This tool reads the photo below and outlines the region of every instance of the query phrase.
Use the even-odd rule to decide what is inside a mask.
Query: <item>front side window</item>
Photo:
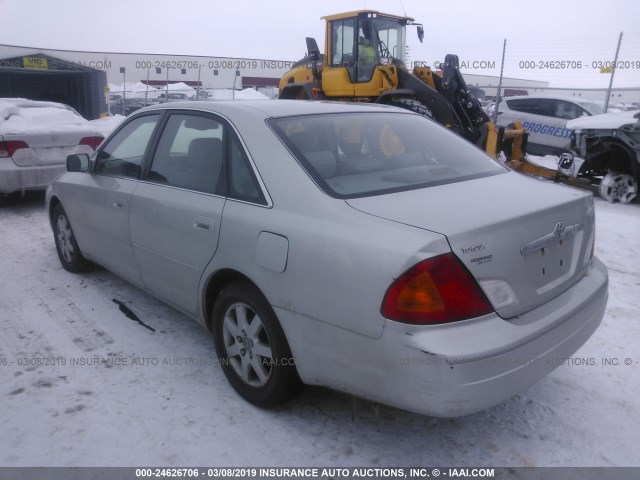
[[[147,115],[133,119],[118,131],[116,135],[107,142],[97,155],[94,173],[134,178],[139,178],[143,159],[159,119],[161,115]]]
[[[574,103],[560,100],[556,102],[556,106],[555,117],[568,120],[578,118],[586,114],[582,108],[578,105]]]
[[[585,110],[587,115],[595,115],[605,113],[603,105],[594,102],[586,101],[577,101],[578,104]]]
[[[322,190],[336,198],[353,198],[423,188],[503,173],[507,170],[477,148],[453,133],[425,118],[406,113],[370,112],[300,116],[271,119],[268,123]]]
[[[225,185],[223,172],[226,126],[222,123],[212,118],[198,115],[178,114],[172,114],[169,118],[163,131],[151,164],[148,175],[148,180],[176,187],[207,193],[224,195]]]

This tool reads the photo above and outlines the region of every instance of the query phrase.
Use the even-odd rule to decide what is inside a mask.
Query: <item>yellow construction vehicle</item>
[[[517,122],[508,129],[496,127],[482,109],[480,103],[470,92],[459,70],[459,61],[457,55],[447,55],[437,72],[426,66],[416,66],[410,72],[405,63],[406,41],[406,26],[411,25],[416,27],[419,40],[423,40],[425,30],[410,17],[385,14],[371,10],[361,10],[323,17],[326,22],[325,48],[322,56],[314,38],[307,38],[307,56],[296,64],[281,78],[279,86],[281,99],[326,99],[389,104],[408,109],[429,117],[482,148],[494,158],[503,150],[508,161],[522,161],[525,153],[527,133]]]

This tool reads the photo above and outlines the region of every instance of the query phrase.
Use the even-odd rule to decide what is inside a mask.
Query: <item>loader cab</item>
[[[414,20],[410,18],[383,14],[373,11],[358,11],[324,17],[327,22],[325,53],[325,61],[322,80],[324,93],[328,96],[377,96],[380,92],[383,74],[375,68],[379,65],[404,64],[406,48],[406,25]]]

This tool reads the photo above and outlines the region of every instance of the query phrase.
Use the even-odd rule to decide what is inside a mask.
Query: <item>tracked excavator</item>
[[[323,17],[326,22],[324,56],[313,38],[307,38],[307,55],[279,80],[280,99],[324,99],[387,104],[411,110],[428,117],[454,131],[496,158],[502,150],[507,161],[515,165],[522,164],[535,169],[525,158],[527,134],[518,121],[506,128],[497,127],[482,109],[480,103],[471,93],[459,69],[459,61],[456,55],[447,55],[437,71],[421,64],[410,70],[405,63],[407,26],[415,26],[420,42],[424,37],[423,26],[410,17],[386,14],[371,10],[361,10]]]

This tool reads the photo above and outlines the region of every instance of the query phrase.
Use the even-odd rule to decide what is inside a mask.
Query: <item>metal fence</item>
[[[563,88],[541,87],[528,87],[520,85],[503,85],[500,90],[500,97],[503,98],[516,95],[559,97],[578,101],[583,100],[597,103],[604,108],[608,100],[608,111],[640,110],[640,88],[614,88],[610,90],[606,88]],[[473,92],[483,104],[487,105],[495,102],[498,95],[498,87],[494,85],[479,85],[473,87]]]
[[[517,94],[559,96],[599,102],[606,108],[625,109],[640,108],[640,32],[620,32],[616,34],[600,34],[597,30],[588,38],[578,36],[572,37],[569,30],[559,40],[542,36],[535,37],[525,36],[497,41],[483,38],[471,40],[465,37],[450,37],[427,44],[411,44],[409,65],[419,63],[437,67],[447,54],[454,53],[459,57],[460,70],[469,85],[483,90],[485,101]]]
[[[210,100],[267,99],[275,98],[278,90],[270,87],[247,88],[243,89],[225,88],[192,88],[187,86],[181,87],[174,84],[158,88],[141,84],[123,86],[111,85],[107,95],[108,113],[126,115],[145,106],[161,103],[198,100]]]

